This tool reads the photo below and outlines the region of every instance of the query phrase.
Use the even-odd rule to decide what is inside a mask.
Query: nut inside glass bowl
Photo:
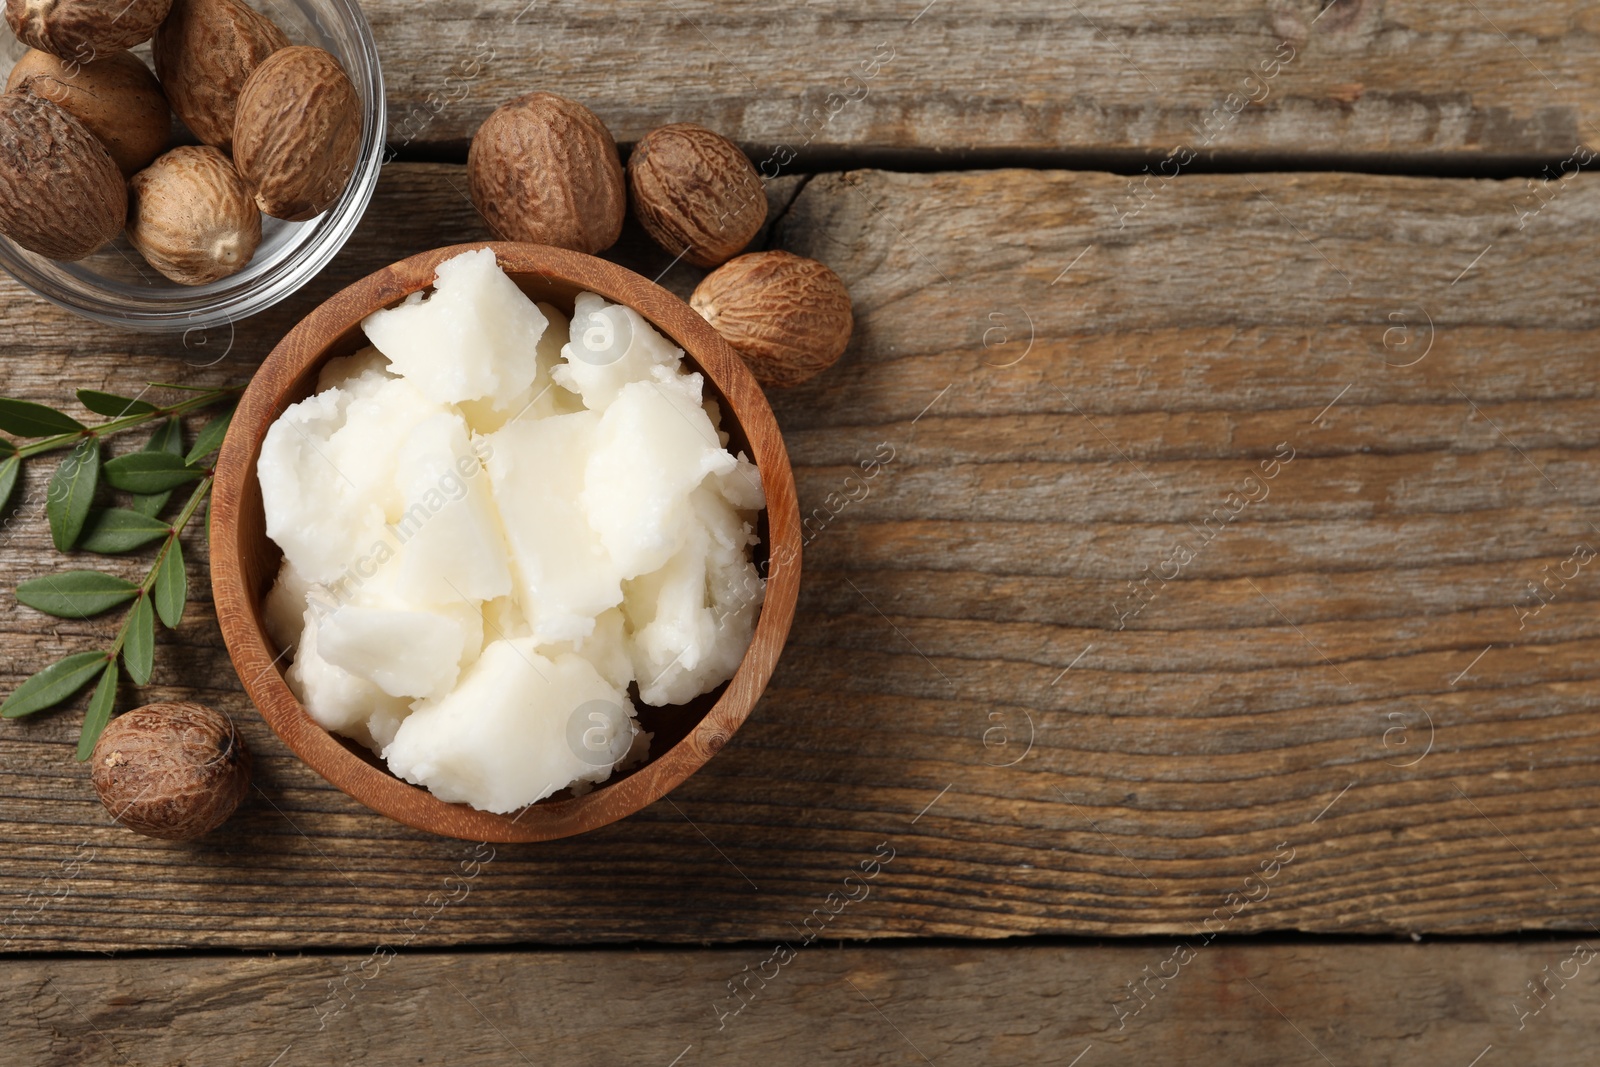
[[[254,0],[253,5],[277,23],[292,43],[321,47],[338,58],[363,104],[361,152],[346,189],[334,206],[311,220],[291,223],[263,215],[261,243],[248,267],[234,275],[202,286],[184,286],[167,280],[145,262],[123,236],[87,258],[76,262],[59,262],[31,253],[0,236],[0,265],[26,287],[57,304],[98,321],[129,329],[177,332],[206,329],[236,322],[284,299],[317,274],[340,249],[356,227],[372,195],[382,162],[386,120],[383,81],[370,28],[356,0]],[[0,22],[0,79],[28,49]],[[132,49],[148,66],[151,46],[147,42]]]

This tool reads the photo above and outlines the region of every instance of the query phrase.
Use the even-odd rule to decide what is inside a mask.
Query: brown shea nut
[[[472,140],[468,162],[469,197],[495,233],[503,239],[552,245],[591,254],[607,249],[620,237],[626,206],[624,175],[615,142],[603,123],[585,106],[547,92],[533,92],[501,106],[486,119]]]
[[[797,385],[834,364],[847,346],[854,325],[850,298],[841,278],[818,261],[776,250],[738,256],[708,275],[695,289],[689,303],[741,356],[762,385],[787,386]]]
[[[64,59],[85,63],[148,40],[167,16],[174,0],[6,0],[6,19],[18,41]]]
[[[109,722],[90,755],[92,780],[100,800],[116,822],[133,831],[151,837],[180,840],[198,837],[218,827],[233,814],[249,789],[251,756],[228,717],[196,703],[158,703],[135,709]]]
[[[233,137],[237,99],[251,73],[272,53],[288,46],[288,38],[270,19],[238,0],[174,0],[171,12],[154,37],[153,52],[156,73],[176,114],[201,141],[228,151]]]
[[[269,216],[295,221],[310,219],[338,201],[359,158],[363,114],[357,92],[335,57],[320,48],[292,45],[273,54],[253,72],[239,97],[233,143],[234,160],[240,174],[253,189],[258,207]]]
[[[0,96],[0,232],[22,247],[51,259],[80,260],[116,237],[123,227],[127,200],[124,178],[104,145],[77,120],[60,107],[24,88]]]
[[[636,146],[627,164],[627,179],[635,215],[648,234],[665,250],[699,267],[716,267],[746,248],[766,220],[767,204],[762,179],[743,152],[730,140],[704,127],[689,123],[675,123],[652,130]]]
[[[249,190],[223,152],[210,146],[181,146],[165,154],[130,180],[130,205],[127,233],[130,242],[156,270],[169,279],[184,285],[200,285],[233,275],[247,266],[261,239],[261,217]]]
[[[86,64],[67,61],[33,48],[12,69],[6,85],[7,92],[25,85],[36,95],[54,102],[78,120],[105,145],[125,177],[146,167],[165,148],[170,134],[170,109],[158,81],[148,67],[129,51],[115,51]]]

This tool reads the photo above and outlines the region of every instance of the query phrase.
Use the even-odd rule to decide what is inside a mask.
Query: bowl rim
[[[421,252],[372,273],[324,301],[287,333],[255,372],[240,401],[219,454],[210,510],[210,561],[213,596],[225,645],[245,690],[273,731],[310,767],[355,800],[406,825],[449,837],[506,843],[548,840],[593,830],[641,810],[667,794],[715,755],[749,716],[771,676],[788,633],[798,599],[802,536],[793,473],[774,414],[753,375],[725,340],[680,298],[630,270],[599,258],[559,248],[515,242],[475,241]],[[677,744],[625,778],[600,785],[584,795],[536,803],[515,814],[499,815],[443,800],[363,759],[311,718],[287,686],[262,618],[262,591],[246,588],[244,560],[250,547],[240,517],[248,487],[260,498],[254,470],[267,429],[286,406],[303,398],[294,388],[356,331],[365,316],[432,285],[437,264],[465,251],[492,249],[501,268],[514,279],[529,276],[591,292],[634,308],[678,345],[720,392],[744,431],[766,495],[768,569],[765,597],[749,649],[714,705]]]

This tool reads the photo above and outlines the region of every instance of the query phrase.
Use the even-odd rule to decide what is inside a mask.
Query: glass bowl
[[[230,324],[261,311],[291,295],[326,266],[354,231],[372,195],[383,159],[386,118],[383,81],[371,29],[356,0],[255,0],[253,5],[274,20],[293,43],[318,46],[337,56],[362,102],[364,110],[360,157],[340,201],[317,217],[298,223],[263,216],[262,241],[248,267],[231,277],[201,286],[185,286],[169,281],[148,265],[123,236],[92,255],[77,262],[58,262],[25,250],[0,236],[0,265],[24,286],[52,302],[94,320],[126,329],[181,333]],[[27,50],[0,21],[0,80]],[[150,47],[147,42],[132,50],[149,65]]]

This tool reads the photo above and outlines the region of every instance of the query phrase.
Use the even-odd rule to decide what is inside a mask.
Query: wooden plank
[[[1329,1063],[1416,1067],[1586,1062],[1600,989],[1585,968],[1595,961],[1591,942],[1537,941],[1515,944],[1182,944],[844,947],[747,945],[724,949],[393,955],[385,945],[366,956],[11,961],[0,965],[0,1007],[5,1008],[11,1062],[47,1067],[91,1062],[304,1064],[369,1062],[483,1065],[518,1063],[693,1065],[752,1061],[767,1064],[1073,1064],[1079,1067],[1135,1062],[1322,1067]]]
[[[880,845],[896,851],[870,907],[847,907],[827,923],[828,937],[1191,934],[1197,929],[1473,933],[1549,928],[1587,930],[1600,881],[1592,814],[1600,798],[1600,629],[1593,566],[1582,566],[1535,616],[1527,588],[1597,539],[1596,303],[1600,185],[1583,175],[1560,186],[1521,230],[1510,204],[1521,184],[1321,174],[1190,177],[1169,186],[1119,230],[1098,209],[1126,192],[1126,179],[1093,173],[1004,172],[920,175],[861,172],[814,177],[782,215],[774,239],[839,269],[857,300],[858,335],[840,367],[774,399],[812,526],[800,614],[774,683],[750,721],[717,759],[663,803],[583,839],[499,851],[470,898],[413,927],[416,944],[789,938]],[[218,946],[369,948],[419,913],[470,846],[428,838],[364,811],[294,761],[241,698],[205,604],[161,650],[152,697],[200,699],[233,713],[258,755],[258,792],[225,830],[195,846],[149,843],[108,826],[71,754],[80,714],[62,711],[0,728],[0,890],[10,951]],[[186,368],[181,345],[80,324],[6,287],[0,310],[11,340],[0,393],[60,400],[72,385],[128,390],[147,378],[240,376],[320,291],[411,251],[479,235],[454,166],[390,166],[367,224],[316,291],[238,328],[234,349],[217,367]],[[0,687],[92,639],[105,623],[55,624],[0,598]],[[7,532],[0,587],[53,565],[42,520],[24,511]],[[1130,590],[1172,558],[1180,541],[1196,552],[1172,581]],[[845,480],[862,458],[894,454],[866,489]],[[635,248],[625,256],[653,274],[668,257]],[[664,279],[682,292],[696,275],[679,265]]]
[[[832,166],[859,153],[938,160],[954,149],[1049,158],[1161,158],[1178,146],[1231,157],[1314,155],[1392,166],[1406,160],[1515,161],[1563,159],[1579,144],[1596,144],[1597,15],[1581,0],[1520,4],[1494,0],[1468,5],[1360,0],[1221,0],[1201,6],[1118,0],[997,0],[982,7],[917,0],[871,6],[838,2],[751,6],[684,0],[648,5],[552,0],[474,0],[444,5],[415,0],[383,0],[365,5],[385,65],[392,145],[417,153],[461,152],[482,119],[500,102],[538,88],[585,100],[625,143],[668,121],[696,121],[718,129],[783,167],[780,144],[800,153],[799,168]]]

